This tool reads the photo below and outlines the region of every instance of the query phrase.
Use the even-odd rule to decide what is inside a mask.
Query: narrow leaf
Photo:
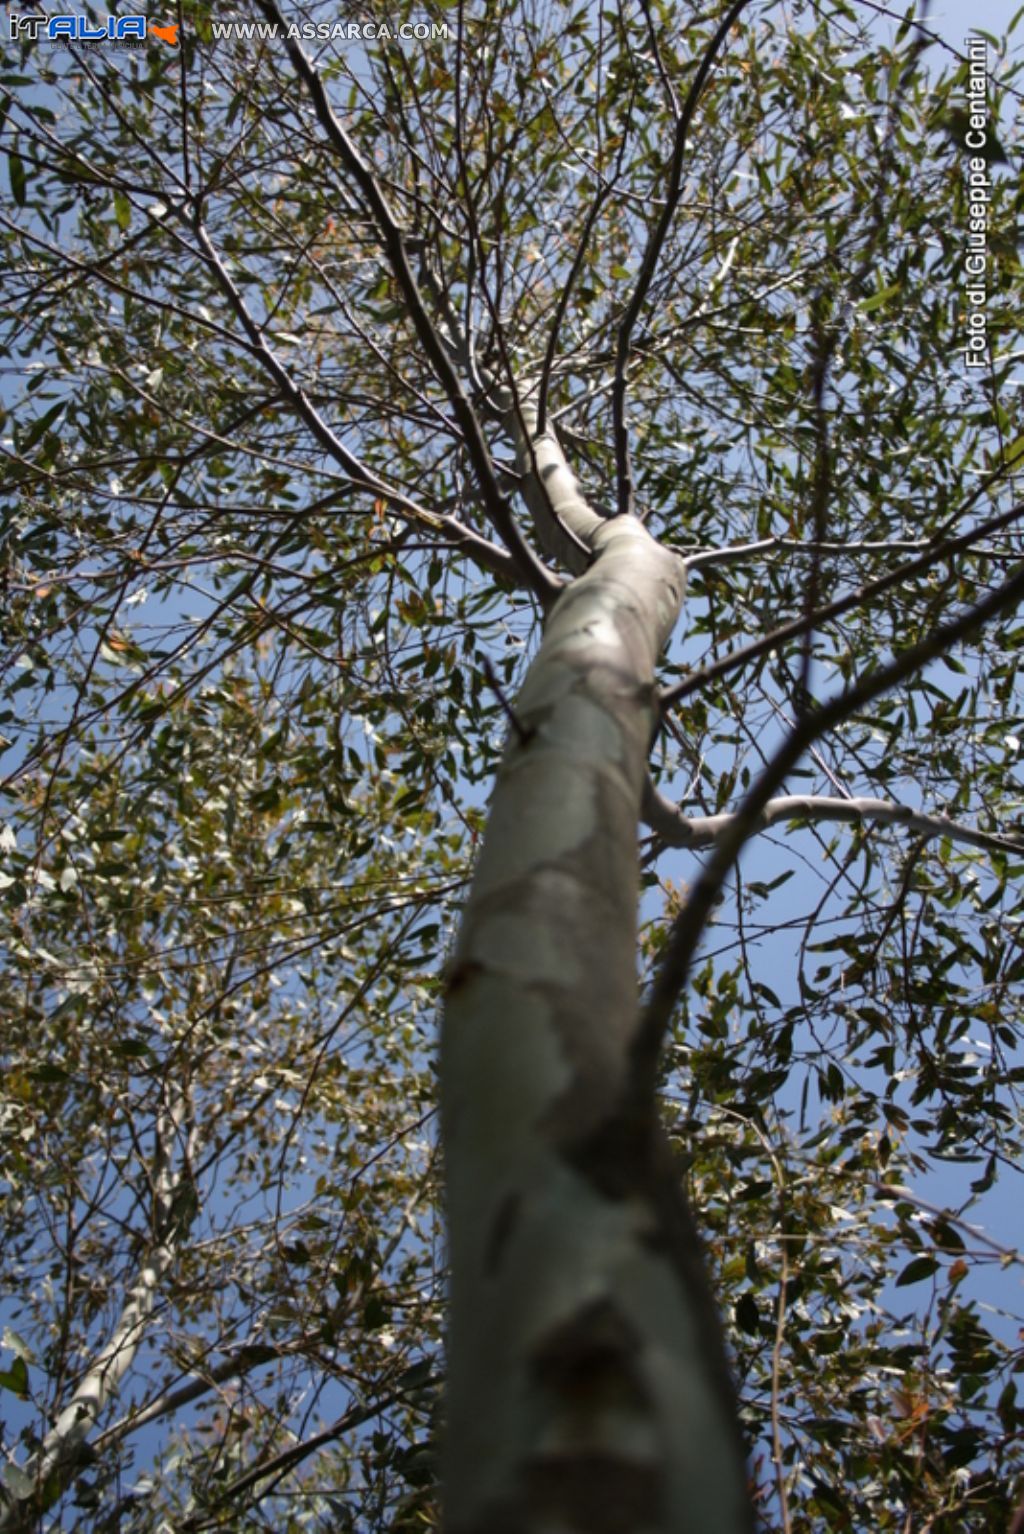
[[[24,207],[26,203],[26,192],[27,176],[24,162],[16,151],[11,151],[8,158],[10,184],[13,197],[18,206]]]

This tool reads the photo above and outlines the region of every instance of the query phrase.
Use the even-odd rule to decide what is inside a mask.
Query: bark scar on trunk
[[[642,1372],[643,1340],[613,1302],[605,1297],[585,1305],[575,1316],[552,1329],[534,1350],[530,1369],[539,1387],[558,1401],[549,1418],[548,1441],[541,1444],[526,1469],[531,1511],[587,1534],[616,1534],[658,1526],[665,1512],[666,1491],[654,1401]]]
[[[444,996],[450,997],[466,986],[477,976],[484,972],[484,966],[476,960],[470,959],[456,960],[448,969],[444,981]]]
[[[515,1228],[522,1201],[521,1194],[514,1192],[507,1195],[502,1201],[492,1223],[485,1252],[484,1271],[489,1275],[494,1273],[499,1267],[502,1253]]]

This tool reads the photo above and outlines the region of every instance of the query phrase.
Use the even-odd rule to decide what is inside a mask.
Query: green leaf
[[[129,228],[131,221],[131,205],[126,195],[120,191],[114,191],[113,198],[115,218],[118,226],[123,232]]]
[[[52,1062],[44,1062],[34,1068],[31,1074],[33,1079],[44,1084],[51,1084],[68,1080],[68,1072]]]
[[[131,1058],[138,1058],[152,1055],[151,1046],[143,1040],[130,1038],[120,1042],[114,1046],[114,1052],[122,1057]]]
[[[0,1371],[0,1389],[6,1389],[24,1399],[28,1393],[28,1370],[24,1359],[18,1355],[13,1362],[10,1369],[5,1371]]]
[[[922,1256],[914,1259],[903,1269],[895,1281],[897,1287],[908,1286],[922,1281],[931,1277],[938,1271],[939,1265],[938,1261],[933,1257]]]
[[[20,444],[21,452],[26,453],[34,447],[50,427],[53,426],[66,409],[66,401],[60,401],[32,423],[25,437]]]
[[[8,156],[9,176],[11,189],[14,200],[18,206],[24,207],[26,203],[26,195],[27,175],[25,165],[19,154],[15,151],[11,151]]]
[[[863,314],[871,313],[879,308],[901,291],[901,284],[897,283],[885,288],[858,304],[858,311]]]
[[[422,1386],[429,1380],[436,1365],[435,1360],[428,1358],[424,1358],[411,1365],[400,1374],[397,1383],[400,1389],[411,1389]]]
[[[1024,434],[1014,439],[1003,451],[1003,463],[1007,468],[1015,466],[1024,459]]]

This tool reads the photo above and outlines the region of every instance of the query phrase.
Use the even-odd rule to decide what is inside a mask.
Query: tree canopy
[[[447,1251],[440,1191],[436,1017],[467,976],[457,937],[492,792],[542,729],[537,647],[625,528],[688,581],[680,618],[643,692],[650,779],[616,845],[638,849],[643,894],[592,949],[627,944],[673,1169],[699,1224],[749,1451],[748,1496],[767,1530],[1005,1531],[1022,1498],[1020,1258],[1010,1210],[1020,1201],[1024,886],[1019,313],[1018,67],[1009,41],[984,37],[985,76],[921,22],[865,1],[595,6],[536,0],[368,8],[354,36],[321,4],[224,12],[182,0],[175,40],[59,45],[14,24],[3,86],[2,519],[3,953],[0,1102],[3,1531],[438,1529]],[[983,231],[984,353],[970,353],[969,227]],[[537,808],[553,846],[580,806],[544,791]],[[505,842],[537,835],[530,796]],[[598,725],[578,714],[581,750],[605,749]],[[539,965],[559,965],[558,917]],[[598,838],[619,811],[594,798]]]

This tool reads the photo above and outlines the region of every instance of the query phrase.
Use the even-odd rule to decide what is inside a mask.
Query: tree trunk
[[[534,511],[589,546],[593,562],[558,598],[520,697],[450,975],[442,1044],[442,1101],[451,1261],[446,1518],[448,1534],[732,1534],[751,1528],[743,1456],[722,1348],[679,1178],[658,1128],[654,1095],[635,1056],[638,1010],[636,955],[638,890],[637,828],[656,711],[654,664],[679,614],[686,572],[634,517],[600,519],[581,499],[552,436],[520,452]]]

